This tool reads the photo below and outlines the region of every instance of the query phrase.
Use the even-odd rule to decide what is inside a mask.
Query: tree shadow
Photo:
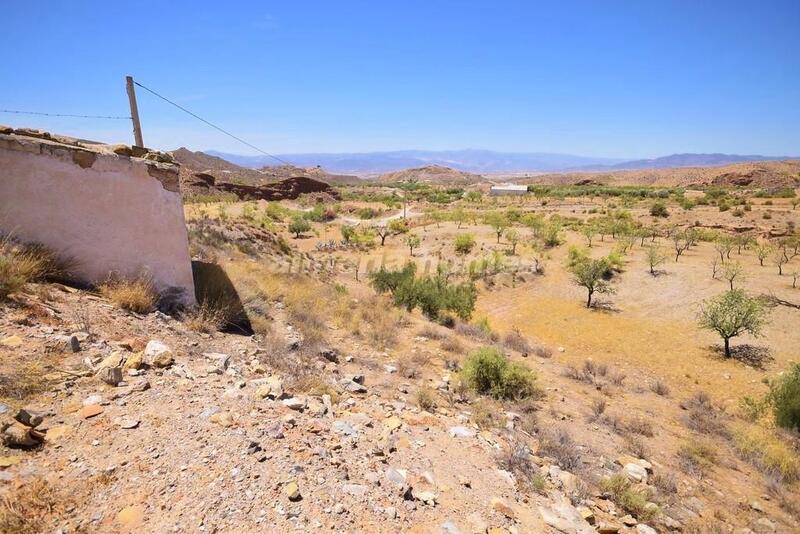
[[[765,370],[766,364],[771,363],[774,359],[769,348],[762,346],[757,346],[749,344],[740,344],[731,347],[731,360],[735,360],[759,370]],[[709,347],[719,357],[725,360],[723,344],[716,344]]]
[[[620,313],[622,310],[614,305],[614,303],[610,301],[601,300],[593,300],[592,305],[589,309],[602,313]]]

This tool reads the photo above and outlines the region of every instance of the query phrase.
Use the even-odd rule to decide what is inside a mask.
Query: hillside
[[[263,185],[297,177],[306,177],[332,184],[356,184],[360,181],[356,176],[337,175],[331,174],[318,167],[310,168],[303,168],[291,165],[267,166],[257,169],[240,166],[225,159],[199,151],[193,152],[183,147],[171,152],[172,156],[182,165],[181,178],[184,183],[197,173],[204,173],[212,175],[219,181],[242,183],[248,185]]]
[[[599,172],[575,172],[542,174],[537,176],[509,177],[518,183],[578,184],[583,183],[619,185],[674,186],[713,185],[746,186],[759,188],[774,187],[800,187],[800,160],[747,162],[716,167],[712,166],[658,169],[626,170]]]
[[[428,166],[413,168],[384,174],[378,177],[376,181],[385,182],[391,182],[414,181],[445,184],[469,184],[484,181],[483,177],[479,175],[465,172],[439,165],[428,165]]]

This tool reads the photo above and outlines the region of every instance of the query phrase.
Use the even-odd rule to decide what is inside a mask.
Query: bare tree
[[[730,290],[734,290],[734,282],[737,278],[741,280],[743,277],[743,270],[742,266],[739,262],[733,263],[729,262],[725,267],[723,273],[723,277],[728,281],[730,286]]]
[[[712,279],[716,280],[719,271],[720,261],[715,257],[714,257],[711,264],[712,268]]]
[[[671,237],[672,237],[673,244],[676,255],[675,258],[675,262],[678,262],[679,258],[690,246],[690,242],[685,233],[686,232],[674,232]]]
[[[781,248],[774,251],[773,256],[773,263],[778,267],[778,271],[779,275],[783,275],[783,266],[790,261],[785,249]]]
[[[764,267],[764,260],[772,254],[774,250],[774,248],[771,243],[764,241],[757,243],[755,247],[755,252],[761,266]]]

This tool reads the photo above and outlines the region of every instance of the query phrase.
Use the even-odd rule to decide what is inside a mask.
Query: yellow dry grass
[[[45,531],[48,517],[55,515],[64,508],[64,502],[49,483],[41,479],[36,479],[11,489],[0,495],[0,532],[7,534],[23,534]]]
[[[141,314],[148,313],[153,310],[158,300],[152,281],[147,277],[141,276],[134,279],[126,279],[118,278],[110,279],[98,287],[99,293],[114,303],[121,308],[125,310]]]

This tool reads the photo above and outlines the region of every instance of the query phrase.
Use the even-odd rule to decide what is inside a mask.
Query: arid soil
[[[750,345],[757,360],[724,359],[713,346],[720,341],[696,325],[700,301],[723,291],[729,282],[710,276],[715,247],[704,241],[650,275],[637,240],[599,308],[585,309],[583,290],[573,284],[565,266],[568,246],[584,242],[580,233],[564,229],[558,248],[532,247],[527,235],[505,260],[510,269],[481,278],[473,323],[447,328],[391,306],[368,286],[367,270],[412,260],[432,270],[441,259],[454,259],[457,266],[512,246],[482,223],[430,222],[425,213],[442,206],[413,205],[409,223],[422,242],[411,257],[401,235],[388,237],[385,246],[320,249],[319,242],[339,241],[346,216],[314,227],[300,240],[286,232],[286,221],[257,222],[240,204],[187,206],[190,229],[205,224],[215,232],[192,232],[194,254],[217,260],[231,278],[253,322],[254,336],[200,330],[186,317],[128,313],[95,293],[54,284],[33,284],[0,305],[0,374],[6,425],[24,408],[43,419],[35,426],[35,446],[10,445],[0,450],[0,518],[19,532],[211,532],[280,531],[500,533],[577,532],[795,532],[799,530],[796,481],[781,482],[741,447],[741,436],[773,431],[740,416],[739,405],[743,395],[760,396],[768,389],[762,382],[797,362],[799,308],[777,305],[762,338],[737,337],[735,345]],[[470,352],[489,343],[502,346],[511,359],[533,368],[541,394],[524,402],[502,402],[463,389],[457,373]],[[706,205],[685,212],[671,203],[667,222],[650,218],[647,200],[630,207],[634,219],[663,226],[700,223],[727,231],[744,225],[756,235],[768,236],[800,218],[785,199],[769,205],[758,199],[742,218]],[[761,268],[751,248],[730,256],[745,268],[738,283],[753,293],[800,305],[800,291],[770,263]],[[598,199],[534,200],[505,199],[469,209],[508,208],[583,219],[610,201]],[[453,237],[466,231],[476,236],[476,249],[466,258],[454,254]],[[607,484],[621,479],[644,499],[637,506]],[[615,240],[595,238],[592,255],[608,254]],[[122,383],[103,382],[108,366],[123,368]],[[671,242],[662,236],[654,241],[670,255]],[[473,326],[485,317],[495,334]],[[797,258],[783,268],[787,274],[800,268]],[[344,202],[339,213],[367,205]]]

